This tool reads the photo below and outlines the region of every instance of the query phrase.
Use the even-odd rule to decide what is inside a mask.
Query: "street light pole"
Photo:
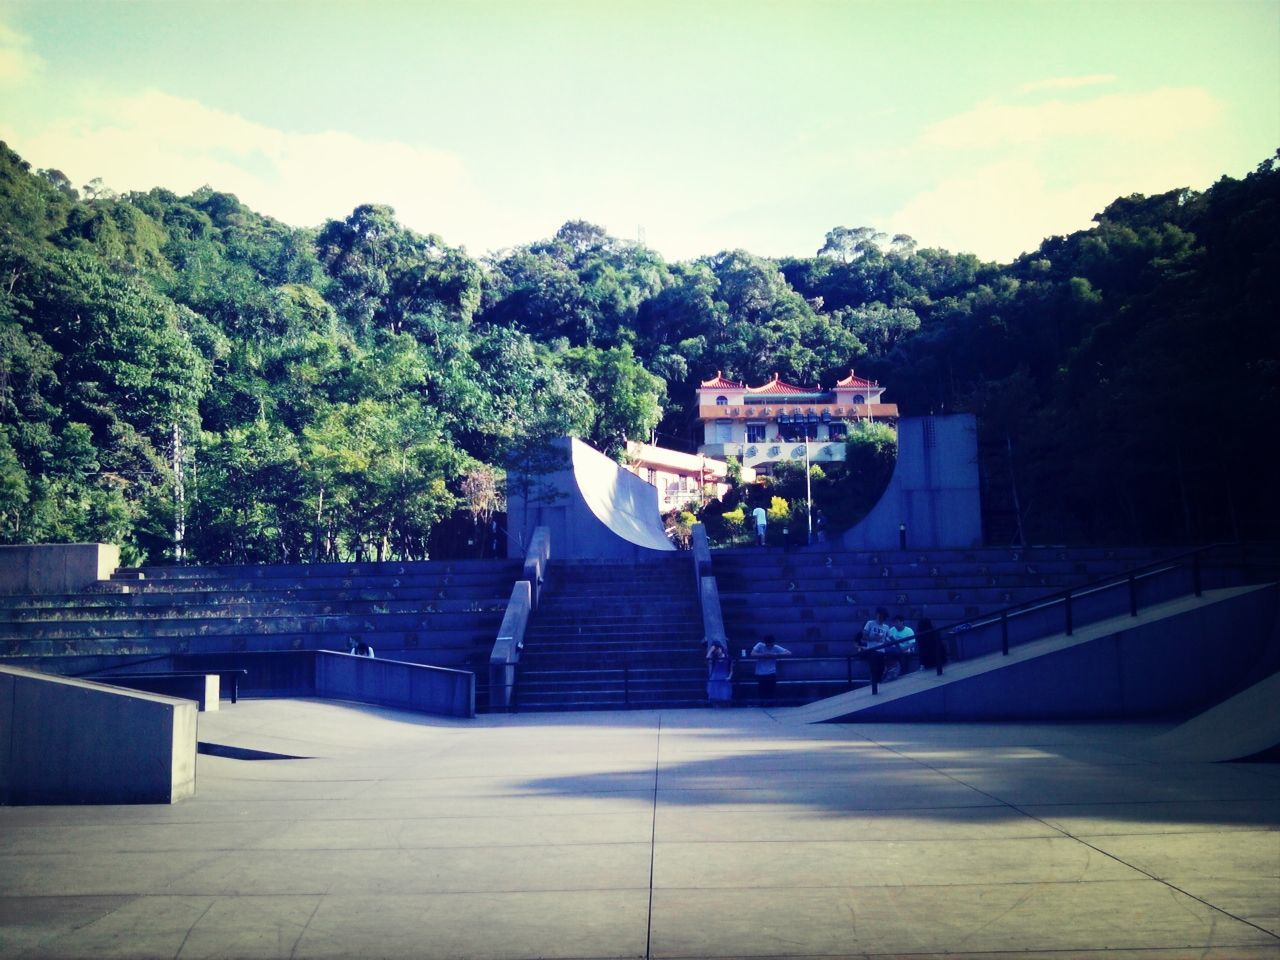
[[[809,443],[807,435],[807,425],[804,445],[805,449],[805,460],[806,494],[808,530],[807,543],[812,545],[813,539],[812,505],[811,486],[811,476],[809,452]]]

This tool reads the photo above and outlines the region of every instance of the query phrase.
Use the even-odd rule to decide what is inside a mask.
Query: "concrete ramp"
[[[565,437],[554,441],[565,467],[532,477],[508,480],[509,556],[522,558],[528,538],[536,527],[545,526],[550,530],[552,556],[556,559],[603,559],[640,560],[656,558],[676,550],[663,529],[656,488],[576,438]],[[511,491],[530,490],[528,498]]]
[[[942,678],[927,670],[883,684],[877,696],[867,687],[783,712],[797,723],[838,722],[1023,720],[1048,721],[1151,717],[1187,710],[1226,695],[1245,669],[1263,653],[1276,619],[1277,587],[1273,584],[1209,591],[1201,597],[1188,596],[1150,606],[1135,617],[1125,614],[1077,628],[1072,636],[1062,634],[1013,647],[1008,657],[995,653],[948,665]]]
[[[1244,759],[1280,747],[1280,673],[1277,673],[1149,742],[1154,753],[1187,762],[1214,762]]]

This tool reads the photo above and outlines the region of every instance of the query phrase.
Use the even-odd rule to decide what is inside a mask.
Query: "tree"
[[[846,264],[865,257],[880,254],[879,244],[888,236],[872,227],[835,227],[826,234],[823,246],[818,252],[818,256],[834,258]]]

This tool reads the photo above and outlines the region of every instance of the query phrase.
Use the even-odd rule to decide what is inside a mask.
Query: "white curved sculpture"
[[[658,506],[658,489],[576,438],[562,437],[553,442],[564,454],[565,468],[533,477],[508,478],[509,557],[522,557],[528,537],[537,526],[549,527],[552,556],[558,559],[649,559],[676,549],[665,534]],[[532,492],[527,497],[510,492],[519,488]]]

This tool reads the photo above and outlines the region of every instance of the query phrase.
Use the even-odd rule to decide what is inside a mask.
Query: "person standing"
[[[718,642],[712,642],[708,647],[706,655],[708,669],[707,692],[710,705],[714,707],[728,706],[732,698],[732,685],[733,663],[724,645]]]
[[[759,546],[763,547],[766,543],[767,519],[767,514],[765,510],[762,506],[758,506],[751,512],[755,522],[757,541]]]
[[[791,655],[791,651],[777,644],[773,635],[767,635],[752,648],[751,654],[755,661],[755,671],[761,701],[770,702],[775,698],[777,676],[777,661],[779,657]]]
[[[874,618],[867,620],[855,639],[858,657],[868,662],[870,674],[873,681],[878,684],[883,677],[885,666],[885,655],[882,646],[888,637],[889,627],[887,610],[882,607],[876,609]]]
[[[947,651],[940,633],[935,627],[930,618],[922,617],[919,621],[917,627],[917,640],[920,652],[921,668],[934,670],[947,662]]]

